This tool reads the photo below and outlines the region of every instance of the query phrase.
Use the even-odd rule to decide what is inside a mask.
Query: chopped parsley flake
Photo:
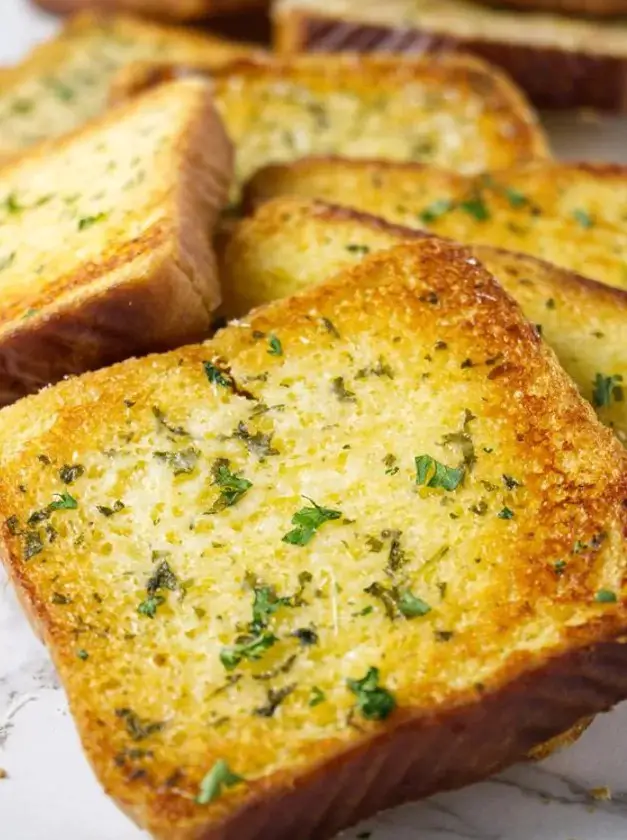
[[[60,480],[65,484],[69,485],[73,483],[84,474],[85,468],[80,464],[73,465],[64,465],[59,471]]]
[[[128,708],[115,709],[116,716],[124,721],[128,733],[134,741],[141,741],[158,732],[162,731],[165,725],[163,722],[155,722],[140,718],[134,711]]]
[[[310,542],[317,531],[321,526],[327,522],[341,518],[342,512],[337,510],[321,507],[310,499],[314,507],[304,507],[293,516],[291,521],[293,525],[298,526],[283,536],[283,541],[292,545],[305,546]]]
[[[140,614],[153,619],[155,616],[159,607],[164,604],[166,599],[160,595],[153,595],[140,603],[137,609]]]
[[[98,505],[97,509],[99,513],[108,518],[121,511],[126,508],[124,504],[121,500],[116,500],[112,507]]]
[[[498,518],[504,520],[509,520],[513,519],[515,514],[511,509],[506,506],[505,505],[497,515]]]
[[[273,433],[265,434],[261,432],[250,433],[246,425],[241,421],[233,435],[234,438],[242,440],[245,444],[249,452],[257,457],[262,462],[266,457],[278,455],[279,451],[272,446]]]
[[[516,189],[511,187],[504,187],[504,193],[508,200],[511,206],[515,208],[521,207],[528,203],[527,197],[522,193]]]
[[[59,494],[53,494],[53,501],[48,506],[48,511],[65,510],[72,510],[78,508],[78,503],[76,499],[72,497],[69,493],[65,492]]]
[[[415,457],[416,473],[416,484],[432,488],[440,488],[448,491],[452,491],[458,488],[463,482],[465,473],[464,467],[454,468],[448,467],[428,455],[423,455]]]
[[[624,391],[622,385],[623,379],[623,375],[614,375],[606,376],[597,372],[594,382],[593,397],[593,405],[598,408],[609,406],[613,401],[621,403],[624,399]]]
[[[351,253],[365,255],[371,252],[369,246],[358,244],[349,244],[346,246],[346,250]]]
[[[107,218],[108,214],[103,212],[102,212],[92,216],[87,216],[79,219],[78,224],[78,228],[80,231],[91,228],[94,225],[103,220]]]
[[[244,781],[242,777],[234,773],[230,768],[226,761],[220,759],[214,765],[212,769],[208,772],[200,783],[199,792],[195,800],[198,805],[206,805],[218,798],[224,793],[224,789],[233,787],[240,784]]]
[[[251,482],[246,479],[231,472],[229,468],[229,462],[225,459],[217,459],[212,470],[213,476],[213,483],[220,488],[220,495],[212,507],[210,513],[216,513],[236,504],[248,491],[253,486]]]
[[[255,661],[261,659],[264,653],[276,643],[277,639],[272,633],[264,633],[255,637],[247,637],[242,641],[231,646],[223,647],[220,653],[220,661],[227,670],[232,670],[238,666],[243,660]]]
[[[28,560],[42,552],[44,547],[41,537],[38,531],[26,531],[24,534],[24,556],[25,560]]]
[[[553,567],[557,575],[560,576],[563,574],[567,566],[567,562],[564,560],[561,560],[554,562]]]
[[[292,606],[292,599],[288,597],[278,597],[273,587],[269,586],[259,586],[254,589],[253,614],[253,620],[250,627],[252,633],[258,634],[267,627],[272,616],[283,606]]]
[[[165,414],[156,406],[152,406],[152,412],[159,425],[163,427],[173,435],[178,436],[189,436],[189,433],[181,426],[174,426],[168,422]]]
[[[333,379],[332,382],[332,390],[334,394],[340,402],[357,402],[355,393],[346,388],[344,378],[340,376]]]
[[[613,591],[606,589],[601,589],[596,593],[595,600],[600,603],[616,603],[618,599],[616,595]]]
[[[254,710],[254,714],[261,717],[272,718],[276,710],[283,702],[295,689],[296,685],[289,685],[279,689],[269,689],[267,693],[267,704]]]
[[[89,657],[89,655],[87,651],[83,649],[80,649],[77,653],[77,657],[83,661],[86,661]]]
[[[490,212],[484,200],[479,196],[475,196],[460,203],[459,208],[478,221],[486,221],[490,219]]]
[[[323,317],[321,319],[321,323],[325,330],[331,335],[335,338],[340,339],[341,335],[331,320],[327,318]]]
[[[369,720],[385,720],[395,710],[396,702],[392,694],[386,689],[379,685],[379,668],[371,667],[364,678],[360,680],[348,679],[347,684],[348,688],[357,698],[357,706],[363,717]]]
[[[226,388],[234,389],[234,381],[232,376],[228,372],[221,370],[218,366],[211,362],[205,361],[203,365],[205,373],[209,382]]]
[[[274,356],[282,356],[283,354],[282,344],[280,340],[275,335],[271,335],[268,340],[269,346],[268,354]]]
[[[200,454],[196,448],[191,447],[175,452],[171,452],[159,451],[154,453],[154,458],[169,465],[175,476],[192,473],[196,467]]]
[[[311,690],[310,697],[308,705],[312,708],[315,707],[326,701],[326,695],[321,689],[315,686]]]
[[[454,208],[454,204],[452,200],[448,199],[440,199],[427,206],[419,214],[419,220],[426,225],[431,224],[450,211]]]
[[[573,217],[576,222],[584,229],[589,229],[594,226],[594,221],[591,215],[586,211],[582,209],[576,209],[573,213]]]

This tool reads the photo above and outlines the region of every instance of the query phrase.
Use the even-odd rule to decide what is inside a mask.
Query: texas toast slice
[[[4,561],[36,626],[47,641],[64,683],[87,752],[105,789],[154,837],[172,840],[285,840],[332,837],[341,828],[384,807],[483,778],[580,719],[627,697],[627,541],[627,452],[597,419],[519,309],[467,249],[438,241],[424,241],[385,251],[302,295],[266,306],[203,345],[131,362],[61,384],[0,413],[0,504]]]
[[[124,15],[110,15],[86,12],[71,19],[57,37],[39,46],[23,61],[14,67],[0,69],[0,159],[19,154],[30,145],[69,132],[105,110],[111,81],[117,71],[129,63],[150,59],[186,61],[201,60],[210,66],[250,54],[250,49],[244,44],[234,43],[179,27],[161,25]]]
[[[79,373],[141,353],[170,348],[205,337],[220,294],[210,233],[227,198],[232,164],[232,148],[212,103],[210,86],[201,80],[187,80],[160,87],[64,138],[43,145],[0,170],[0,406],[68,374]]]
[[[380,157],[398,161],[419,161],[472,173],[549,155],[546,140],[537,118],[520,93],[499,71],[469,56],[406,57],[345,55],[341,56],[297,56],[287,60],[241,60],[217,70],[199,63],[184,72],[209,73],[214,81],[216,105],[237,148],[236,179],[240,184],[268,163],[290,161],[308,155],[342,154],[354,158]],[[161,64],[147,63],[121,71],[112,88],[113,101],[131,96],[139,89],[177,73],[176,61]]]
[[[220,257],[220,268],[224,298],[224,315],[239,318],[261,304],[297,293],[331,275],[364,259],[366,255],[392,247],[401,242],[424,240],[426,233],[389,224],[378,218],[357,212],[299,199],[284,198],[271,201],[259,208],[253,217],[237,224]],[[627,290],[615,289],[531,257],[488,246],[473,246],[473,253],[520,304],[525,314],[555,351],[564,369],[572,376],[580,391],[594,406],[600,419],[612,428],[623,443],[627,444]]]
[[[344,159],[310,159],[296,162],[289,166],[268,166],[253,178],[247,190],[247,203],[251,205],[279,195],[301,196],[351,206],[403,226],[422,229],[466,243],[496,246],[529,254],[615,287],[627,288],[627,167],[602,164],[569,164],[547,161],[537,161],[470,178],[451,172],[414,164],[402,164],[379,160],[359,161]]]

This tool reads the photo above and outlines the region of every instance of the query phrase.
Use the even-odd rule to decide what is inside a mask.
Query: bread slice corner
[[[4,404],[68,374],[80,373],[132,355],[167,348],[204,337],[220,295],[210,235],[228,193],[232,161],[232,149],[212,102],[208,84],[190,79],[156,89],[66,137],[40,146],[0,170],[2,227],[0,231],[0,286],[3,298],[0,319],[0,401]]]

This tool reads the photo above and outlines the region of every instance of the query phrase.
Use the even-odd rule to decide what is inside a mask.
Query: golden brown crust
[[[627,29],[622,20],[614,22],[552,16],[547,21],[542,10],[526,15],[513,10],[478,8],[478,4],[452,0],[439,17],[437,3],[429,2],[427,14],[409,1],[403,17],[396,21],[385,10],[379,19],[372,11],[367,15],[361,15],[362,4],[356,3],[348,16],[342,17],[326,11],[322,4],[309,8],[305,2],[302,9],[290,6],[275,13],[275,44],[280,53],[287,55],[303,52],[325,53],[347,50],[368,53],[378,50],[412,54],[462,51],[473,54],[504,70],[538,107],[557,109],[587,108],[623,114],[627,109],[627,86],[625,82],[625,63],[627,59]],[[554,32],[554,38],[536,37],[538,32]],[[514,20],[502,21],[505,14]]]
[[[108,133],[112,125],[131,132],[135,114],[156,107],[166,107],[168,100],[188,102],[178,125],[159,153],[163,172],[150,174],[154,182],[155,199],[119,183],[119,193],[109,199],[116,213],[128,209],[122,232],[114,223],[100,252],[87,251],[81,262],[67,247],[86,248],[84,241],[60,248],[55,240],[54,251],[41,250],[40,260],[48,265],[48,281],[42,285],[35,274],[26,281],[33,264],[7,290],[0,326],[0,404],[6,404],[65,376],[109,364],[135,354],[165,349],[206,336],[212,312],[221,300],[214,259],[208,237],[226,197],[231,156],[230,146],[211,102],[209,87],[196,82],[182,82],[155,92],[74,134],[37,148],[0,172],[7,188],[16,196],[24,194],[68,155],[77,160],[101,137],[103,144],[113,141]],[[83,223],[58,221],[60,234],[71,243]],[[140,232],[135,218],[143,212],[157,220]],[[18,224],[29,226],[27,214]],[[97,217],[87,217],[86,228]],[[135,142],[131,133],[127,142]]]
[[[71,14],[84,10],[99,10],[105,12],[128,12],[152,17],[183,21],[197,19],[217,14],[266,8],[269,0],[35,0],[41,7],[56,13]]]
[[[383,807],[476,780],[521,757],[529,748],[627,696],[627,550],[627,454],[594,416],[516,305],[464,247],[425,239],[384,252],[299,297],[268,305],[206,344],[136,361],[67,381],[0,413],[0,506],[3,559],[53,653],[90,759],[107,790],[139,823],[163,840],[292,840],[296,833],[321,840]],[[337,604],[341,623],[325,605],[317,618],[318,646],[300,651],[289,678],[304,681],[274,720],[250,712],[265,663],[244,663],[239,682],[226,687],[217,657],[222,639],[251,609],[244,571],[282,581],[277,591],[288,592],[302,567],[343,577]],[[383,514],[402,521],[408,549],[425,552],[425,541],[458,528],[448,510],[463,518],[448,595],[418,622],[390,622],[382,610],[359,618],[366,568],[380,562],[370,550],[350,555],[353,532]],[[446,508],[440,495],[416,493],[408,464],[416,441],[434,448],[444,428],[458,428],[461,404],[474,411],[476,460],[465,486]],[[385,722],[344,722],[353,705],[344,680],[383,652],[382,668],[399,706]],[[329,526],[310,548],[286,545],[280,538],[313,473],[328,469],[330,480],[314,479],[326,502],[342,508],[346,520]],[[185,599],[165,590],[162,611],[151,619],[138,615],[137,604],[152,568],[150,553],[168,537],[175,567],[185,581]],[[250,496],[217,516],[207,516],[206,469],[216,455],[231,457],[234,469],[251,479]],[[512,492],[514,517],[466,514],[470,493],[514,470],[525,486]],[[192,436],[203,468],[197,475],[170,476],[151,454],[182,436]],[[194,802],[200,780],[219,757],[247,779],[205,807]],[[279,453],[261,460],[232,435],[233,426],[261,410]],[[318,596],[314,593],[271,627],[282,645],[293,645],[292,622],[308,621]],[[325,724],[307,701],[312,672],[328,688],[330,715]],[[330,400],[325,385],[341,363],[357,402]],[[129,710],[165,725],[133,742],[123,721]],[[361,375],[360,347],[376,361],[383,352],[396,377]],[[210,359],[229,369],[239,390],[208,382],[202,364]],[[398,476],[384,476],[380,461],[392,439],[401,444]],[[119,517],[96,517],[95,506],[114,499],[119,487],[126,505]],[[32,518],[63,489],[73,496],[76,506]],[[67,487],[59,484],[59,467],[80,460],[86,471]],[[42,550],[27,559],[24,527],[41,531]],[[429,632],[456,618],[455,634],[446,645],[434,641]],[[209,725],[218,702],[236,717],[227,729]],[[371,487],[362,470],[369,463],[380,471]],[[154,405],[167,413],[167,432],[155,420]],[[557,574],[553,561],[566,556],[569,573]],[[436,338],[446,343],[446,354],[430,356]],[[281,352],[269,353],[267,337],[281,340]],[[616,600],[598,600],[598,591],[611,587]],[[281,394],[283,411],[266,412]],[[196,515],[208,530],[194,533]],[[128,758],[139,745],[144,757]],[[57,530],[50,542],[45,523]]]

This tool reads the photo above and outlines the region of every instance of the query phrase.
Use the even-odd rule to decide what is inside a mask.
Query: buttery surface
[[[531,258],[487,246],[475,246],[474,252],[504,287],[521,305],[525,314],[556,352],[563,367],[572,376],[580,391],[593,405],[600,419],[612,428],[623,443],[627,443],[627,290],[611,288]],[[226,315],[239,317],[258,305],[299,292],[319,282],[320,274],[328,276],[362,260],[369,254],[423,234],[386,224],[380,219],[299,199],[275,199],[262,206],[253,217],[238,224],[222,257],[222,272]]]
[[[0,119],[2,123],[2,134],[0,138],[0,158],[17,154],[25,148],[40,141],[67,133],[103,111],[107,103],[110,83],[118,70],[131,62],[152,59],[187,61],[200,60],[218,62],[246,54],[246,49],[212,37],[199,35],[188,30],[144,22],[120,15],[108,18],[85,13],[69,23],[56,38],[35,49],[21,64],[0,70]]]
[[[386,725],[459,703],[473,703],[552,655],[623,631],[624,524],[625,454],[579,397],[517,308],[463,249],[426,242],[368,261],[342,282],[266,309],[250,322],[232,326],[208,344],[138,361],[63,384],[1,413],[2,475],[0,502],[10,569],[46,638],[64,680],[86,749],[108,791],[160,837],[226,818],[237,805],[298,777],[308,767],[365,742],[383,726],[365,717],[354,681],[379,668],[380,685],[397,706]],[[201,780],[221,760],[244,779],[207,807],[195,803]]]

